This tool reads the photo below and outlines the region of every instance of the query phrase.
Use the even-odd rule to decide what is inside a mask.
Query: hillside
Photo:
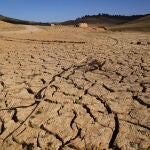
[[[142,17],[138,19],[134,20],[124,24],[113,26],[109,28],[110,30],[115,31],[141,31],[150,32],[150,15],[149,15]]]
[[[124,16],[118,15],[100,14],[99,14],[97,15],[91,15],[93,16],[88,15],[78,18],[74,20],[71,20],[59,23],[59,24],[64,25],[75,25],[82,22],[87,23],[90,25],[95,25],[100,27],[102,26],[106,26],[109,30],[114,31],[144,31],[149,32],[150,30],[150,16],[149,14],[143,15]],[[0,21],[2,21],[14,24],[32,25],[50,26],[50,23],[46,23],[29,21],[22,20],[6,17],[2,15],[0,15]]]
[[[0,21],[9,22],[7,23],[17,24],[30,25],[49,25],[49,23],[38,22],[30,21],[22,20],[8,17],[1,15],[0,16]]]
[[[26,28],[22,25],[16,24],[18,25],[10,23],[9,23],[2,21],[0,21],[0,32],[5,31],[14,31],[23,30]]]
[[[117,25],[127,23],[133,21],[137,19],[139,19],[148,15],[141,15],[127,16],[115,15],[103,14],[99,14],[97,15],[93,15],[91,16],[87,15],[80,18],[78,18],[75,20],[73,20],[62,22],[63,25],[72,25],[83,22],[86,23],[93,25],[109,26]]]

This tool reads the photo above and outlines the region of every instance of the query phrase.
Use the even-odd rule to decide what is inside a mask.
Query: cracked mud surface
[[[0,36],[0,89],[1,93],[0,102],[0,147],[3,149],[14,149],[18,150],[25,149],[29,150],[34,149],[56,150],[93,149],[150,149],[150,56],[149,35],[140,33],[99,33],[88,29],[84,29],[61,27],[58,29],[57,27],[47,31],[41,31],[40,32],[9,36],[4,34]],[[138,40],[142,43],[137,44]]]

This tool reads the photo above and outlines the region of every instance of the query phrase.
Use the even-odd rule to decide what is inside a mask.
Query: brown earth
[[[1,93],[0,100],[0,149],[5,150],[23,150],[41,150],[71,150],[75,149],[79,150],[104,149],[122,149],[126,150],[143,149],[143,150],[150,149],[150,55],[150,35],[145,33],[100,32],[97,30],[90,28],[83,29],[79,28],[58,26],[54,27],[44,27],[39,29],[30,26],[24,31],[7,33],[5,32],[0,32],[0,89]],[[34,29],[34,32],[28,29]]]

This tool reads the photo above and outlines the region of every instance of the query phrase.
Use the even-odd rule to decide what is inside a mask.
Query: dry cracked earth
[[[6,34],[4,33],[0,35],[0,89],[1,93],[0,98],[0,149],[5,150],[41,150],[97,150],[112,149],[135,150],[135,149],[146,150],[150,150],[150,44],[150,35],[143,33],[114,33],[108,32],[102,33],[94,29],[84,29],[69,27],[55,27],[48,29],[40,29],[35,32],[16,34]]]

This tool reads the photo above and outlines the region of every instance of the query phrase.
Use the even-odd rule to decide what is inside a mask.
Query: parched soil
[[[139,149],[146,150],[150,149],[150,35],[143,33],[122,33],[100,32],[97,30],[89,28],[84,29],[58,26],[50,28],[46,30],[39,29],[34,32],[19,34],[0,34],[0,89],[1,93],[0,100],[0,149],[15,150],[33,150],[90,150],[117,149],[130,150]]]

